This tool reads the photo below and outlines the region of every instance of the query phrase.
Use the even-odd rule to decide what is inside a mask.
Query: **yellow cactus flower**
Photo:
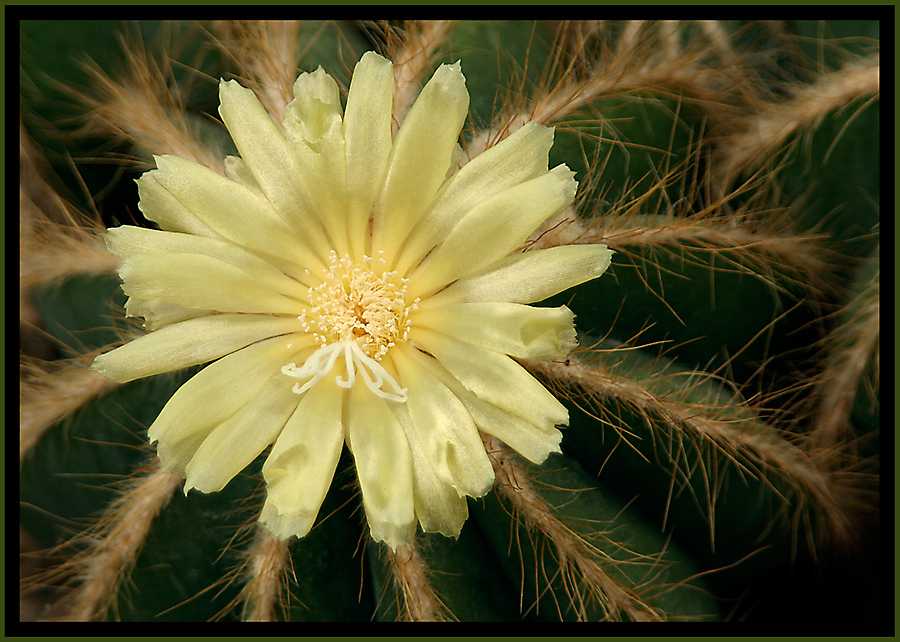
[[[532,122],[461,167],[458,141],[470,100],[459,63],[441,66],[419,96],[395,136],[391,135],[393,72],[391,61],[367,52],[354,71],[344,111],[336,82],[321,69],[300,75],[280,128],[251,91],[232,81],[220,83],[220,114],[241,156],[227,159],[225,176],[176,156],[157,157],[157,168],[139,178],[140,209],[160,230],[120,226],[106,233],[109,250],[122,260],[120,271],[130,316],[143,316],[149,333],[96,359],[92,367],[118,383],[212,361],[174,394],[148,431],[164,469],[186,477],[186,491],[216,492],[273,443],[263,469],[268,494],[260,518],[280,539],[308,534],[330,485],[344,442],[353,454],[370,534],[394,548],[411,541],[417,528],[456,537],[467,516],[466,496],[480,497],[492,487],[494,473],[478,431],[495,436],[534,463],[558,449],[568,411],[514,358],[561,359],[575,346],[573,315],[567,308],[535,308],[527,305],[598,276],[609,266],[611,252],[601,244],[515,252],[541,223],[572,203],[577,186],[566,166],[547,170],[553,130]]]

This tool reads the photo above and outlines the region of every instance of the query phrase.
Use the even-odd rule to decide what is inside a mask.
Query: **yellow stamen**
[[[339,358],[343,355],[347,372],[346,377],[337,376],[336,381],[341,387],[350,388],[355,384],[357,368],[368,387],[380,397],[401,402],[406,401],[406,393],[379,362],[396,341],[407,341],[410,324],[409,315],[417,306],[419,299],[407,303],[408,279],[399,276],[397,272],[383,269],[387,264],[380,251],[377,260],[365,255],[358,264],[347,255],[340,257],[332,251],[330,264],[325,273],[322,283],[309,289],[310,311],[298,317],[305,332],[309,332],[321,346],[299,368],[293,363],[281,369],[284,374],[301,379],[310,378],[305,384],[295,384],[293,391],[301,395],[333,369]],[[383,390],[386,382],[393,392]]]

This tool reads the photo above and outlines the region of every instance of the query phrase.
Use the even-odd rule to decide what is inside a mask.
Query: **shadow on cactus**
[[[837,44],[819,39],[831,66],[815,67],[804,48],[811,24],[684,22],[513,22],[98,24],[89,41],[80,22],[23,22],[22,35],[21,379],[20,515],[31,549],[22,558],[40,565],[23,579],[22,620],[768,621],[788,613],[807,621],[828,615],[855,622],[877,622],[879,302],[878,207],[878,48],[871,24]],[[81,52],[81,60],[54,55],[49,40]]]

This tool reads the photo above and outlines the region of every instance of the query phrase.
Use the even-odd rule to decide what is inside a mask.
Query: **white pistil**
[[[281,369],[284,374],[307,381],[293,385],[294,393],[303,394],[334,369],[339,358],[343,356],[347,375],[336,375],[336,383],[343,388],[352,388],[357,378],[357,371],[371,391],[383,398],[398,402],[407,401],[407,393],[379,362],[397,342],[407,340],[410,327],[410,313],[417,308],[418,299],[408,302],[408,280],[393,271],[386,271],[387,263],[381,251],[376,258],[365,256],[357,263],[347,255],[341,257],[333,252],[321,283],[309,290],[310,309],[298,317],[301,326],[321,347],[311,354],[299,369],[293,362]]]
[[[363,380],[371,391],[380,397],[401,403],[407,401],[407,389],[401,388],[395,379],[375,360],[365,354],[356,341],[348,340],[333,343],[320,348],[310,355],[302,366],[297,368],[294,362],[282,368],[283,374],[300,379],[310,379],[303,384],[298,383],[293,386],[292,391],[298,394],[304,393],[332,370],[340,356],[344,356],[347,373],[346,377],[336,376],[336,384],[347,389],[352,388],[356,380],[356,371],[359,370]],[[385,383],[389,384],[390,391],[384,389]]]

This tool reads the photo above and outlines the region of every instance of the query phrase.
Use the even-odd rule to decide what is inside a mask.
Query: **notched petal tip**
[[[300,74],[293,86],[293,99],[287,106],[284,113],[283,123],[290,138],[300,137],[312,145],[331,132],[340,133],[343,110],[340,100],[340,90],[333,78],[320,66],[315,72]]]
[[[414,543],[417,522],[416,520],[406,524],[398,524],[393,522],[383,521],[376,521],[369,518],[368,523],[371,537],[377,542],[382,542],[391,547],[395,553],[400,546]]]
[[[598,277],[605,273],[610,266],[612,257],[617,252],[609,249],[607,245],[603,244],[596,244],[587,247],[594,247],[598,253],[597,260],[595,267],[595,271],[594,278]]]
[[[466,84],[466,79],[462,72],[461,61],[454,63],[440,65],[423,91],[437,91],[451,99],[458,101],[467,111],[469,102],[469,96]]]
[[[567,206],[573,201],[578,187],[578,183],[575,179],[575,172],[569,168],[566,164],[561,164],[550,170],[550,173],[557,177],[560,182],[560,189],[565,195],[568,201]]]
[[[359,62],[357,63],[357,67],[364,62],[368,65],[393,65],[392,61],[374,51],[366,51],[360,58]],[[355,69],[354,74],[358,73]]]
[[[462,73],[462,63],[461,59],[457,59],[456,61],[448,63],[443,63],[438,67],[438,72],[443,69],[447,69],[447,72],[454,73],[463,76],[463,82],[465,79]],[[437,75],[437,72],[434,74]]]
[[[259,520],[264,525],[280,540],[285,541],[293,537],[305,537],[311,530],[315,520],[315,515],[311,519],[307,516],[285,515],[279,512],[277,508],[271,502],[267,500],[260,515]]]
[[[233,95],[234,92],[243,90],[249,92],[234,79],[225,80],[224,78],[220,78],[219,85],[219,90],[220,104],[223,99],[223,97]]]
[[[120,258],[115,252],[113,248],[115,247],[114,232],[117,228],[107,228],[106,232],[101,232],[100,235],[104,242],[106,246],[109,253]]]
[[[98,360],[105,355],[98,355],[92,362],[89,366],[88,369],[99,373],[104,376],[106,376],[102,369],[102,362],[98,364]]]

